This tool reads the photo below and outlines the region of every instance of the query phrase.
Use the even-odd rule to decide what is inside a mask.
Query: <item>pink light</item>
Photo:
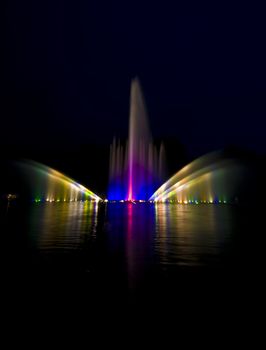
[[[133,200],[132,195],[132,180],[130,175],[129,180],[129,187],[128,196],[127,200],[130,201],[132,201]]]

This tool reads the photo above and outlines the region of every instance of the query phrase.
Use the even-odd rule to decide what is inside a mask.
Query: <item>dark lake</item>
[[[166,302],[175,299],[177,295],[202,294],[232,290],[236,287],[238,292],[256,284],[264,271],[262,267],[264,262],[263,245],[262,212],[257,208],[250,209],[232,205],[194,205],[134,203],[108,203],[75,202],[71,203],[12,203],[8,206],[1,204],[1,243],[2,273],[11,291],[18,290],[23,291],[27,294],[34,289],[34,297],[45,290],[50,295],[63,289],[65,294],[69,290],[79,291],[81,299],[85,296],[94,300],[116,300],[128,302],[159,300]]]

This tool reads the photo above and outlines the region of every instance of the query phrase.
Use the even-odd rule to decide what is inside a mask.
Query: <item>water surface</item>
[[[240,277],[253,275],[253,271],[258,271],[261,262],[258,258],[260,249],[261,235],[254,219],[254,215],[249,210],[229,205],[196,205],[133,203],[117,203],[99,204],[88,202],[79,202],[63,203],[40,203],[28,205],[12,204],[8,207],[1,207],[2,256],[4,273],[15,281],[45,281],[45,285],[53,286],[60,281],[68,281],[71,286],[77,283],[88,284],[97,295],[104,295],[108,292],[114,295],[133,296],[149,294],[155,295],[182,290],[185,286],[198,289],[204,285],[221,284],[225,282],[229,285]]]

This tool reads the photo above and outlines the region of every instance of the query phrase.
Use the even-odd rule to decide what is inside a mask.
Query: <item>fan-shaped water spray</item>
[[[241,181],[242,177],[246,170],[245,165],[233,158],[227,157],[221,152],[214,152],[197,159],[183,168],[172,177],[155,192],[150,198],[151,201],[159,202],[174,201],[187,204],[188,203],[225,203],[237,200],[238,196],[241,191],[242,182]]]
[[[48,202],[71,201],[84,200],[99,201],[102,199],[87,188],[76,182],[72,179],[61,173],[49,167],[37,162],[26,160],[28,161],[17,162],[22,174],[24,175],[27,180],[27,183],[32,196],[36,202],[46,201]]]

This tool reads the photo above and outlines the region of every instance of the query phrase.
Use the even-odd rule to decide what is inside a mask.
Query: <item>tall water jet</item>
[[[150,184],[149,177],[152,176],[153,166],[153,155],[154,151],[148,123],[147,113],[144,99],[138,79],[133,79],[131,86],[130,107],[129,130],[128,166],[128,187],[127,200],[144,199],[146,192],[150,190],[147,188]]]
[[[130,200],[147,200],[159,185],[161,181],[164,170],[164,149],[162,145],[158,152],[153,142],[149,126],[146,106],[139,80],[136,78],[132,80],[130,98],[129,128],[128,141],[124,147],[115,138],[110,149],[110,181],[108,198],[117,200],[121,199]]]
[[[111,147],[110,145],[109,176],[109,182],[108,199],[124,199],[126,191],[125,188],[125,151],[123,146],[121,142],[114,137]]]

